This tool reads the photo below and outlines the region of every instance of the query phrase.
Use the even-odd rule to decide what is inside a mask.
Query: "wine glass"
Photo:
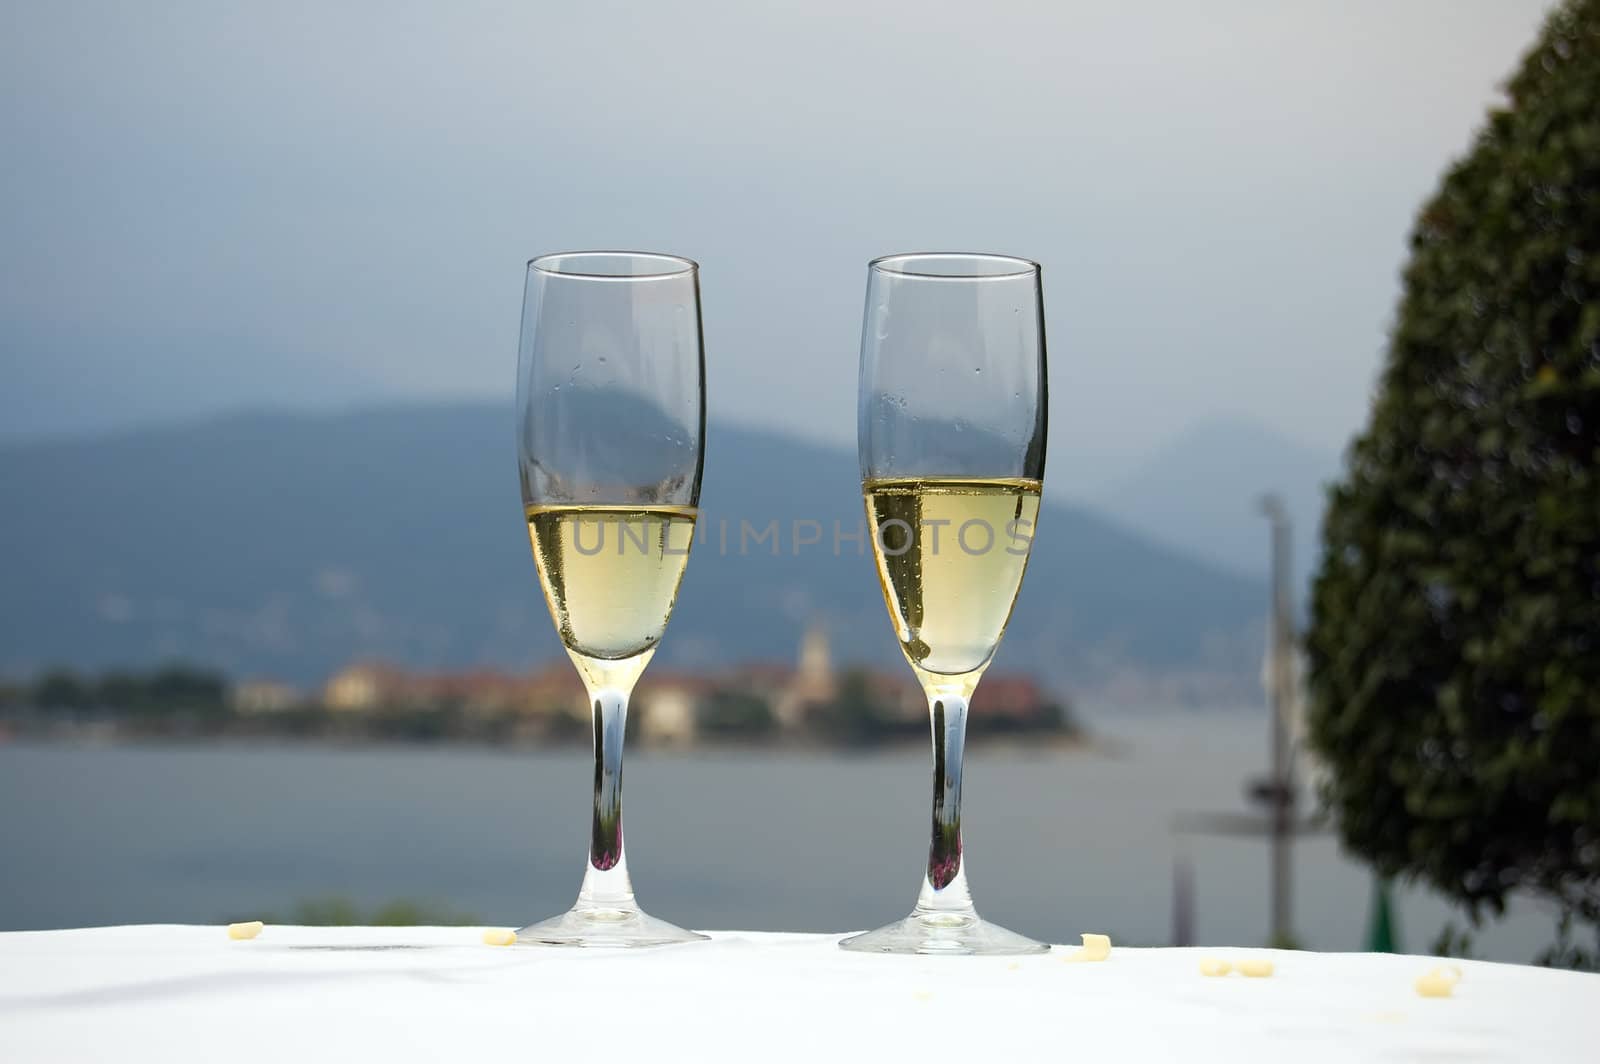
[[[842,948],[866,952],[938,954],[1018,954],[1044,952],[1049,947],[981,919],[973,906],[964,864],[960,817],[965,732],[970,700],[1002,637],[1023,577],[1039,510],[1047,427],[1046,355],[1039,265],[999,254],[901,254],[877,259],[869,265],[858,392],[858,439],[864,498],[883,595],[903,652],[929,700],[933,746],[932,830],[926,872],[917,904],[908,918],[841,941]]]
[[[550,614],[587,691],[594,734],[594,803],[588,862],[577,902],[569,912],[518,931],[520,943],[587,946],[651,946],[706,938],[645,914],[635,901],[624,852],[621,801],[623,743],[630,692],[664,636],[694,537],[701,478],[704,425],[704,374],[697,264],[676,256],[627,252],[579,252],[541,256],[528,264],[519,353],[518,442],[521,489],[531,547]]]

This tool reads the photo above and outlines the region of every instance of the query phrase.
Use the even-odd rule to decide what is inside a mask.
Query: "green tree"
[[[222,712],[226,707],[227,684],[225,678],[216,672],[180,664],[168,664],[148,673],[116,670],[105,672],[95,685],[94,703],[118,713],[145,715],[157,715],[174,713],[213,714]]]
[[[73,670],[66,668],[57,668],[45,672],[38,677],[31,687],[29,698],[36,707],[48,710],[81,710],[90,708],[95,702],[94,692],[89,682]]]
[[[768,736],[775,730],[777,723],[768,700],[752,694],[735,691],[720,691],[713,694],[698,708],[697,721],[700,731],[707,736],[719,738],[759,738]]]
[[[118,713],[127,713],[145,710],[147,699],[147,683],[142,675],[129,671],[113,670],[102,673],[94,685],[94,704]]]
[[[329,895],[303,899],[295,903],[285,918],[271,913],[255,915],[237,915],[237,920],[262,919],[265,923],[310,926],[376,926],[389,927],[426,925],[443,926],[475,925],[480,921],[473,915],[457,911],[445,904],[409,899],[397,899],[367,909],[344,895]]]
[[[1351,448],[1344,480],[1332,489],[1308,641],[1312,695],[1311,738],[1333,772],[1325,794],[1347,845],[1385,874],[1419,879],[1461,903],[1475,922],[1502,911],[1508,894],[1523,893],[1553,903],[1566,920],[1600,927],[1600,0],[1574,0],[1557,9],[1507,87],[1509,106],[1493,112],[1470,153],[1452,168],[1415,223],[1401,306],[1369,427]],[[1572,963],[1575,951],[1566,947],[1546,959]]]
[[[808,728],[819,736],[833,742],[855,745],[865,745],[881,742],[896,732],[896,723],[888,709],[873,690],[870,673],[852,668],[841,675],[834,698],[829,702],[814,708],[808,722]]]
[[[224,676],[214,671],[178,664],[160,667],[149,676],[144,685],[144,699],[140,709],[155,712],[181,711],[199,713],[217,714],[226,710],[228,685]]]

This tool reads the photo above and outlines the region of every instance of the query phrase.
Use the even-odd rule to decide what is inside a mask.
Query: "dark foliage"
[[[823,740],[853,745],[870,745],[908,736],[926,735],[927,726],[925,718],[908,721],[899,718],[873,691],[870,677],[865,671],[847,670],[840,677],[835,697],[828,703],[813,708],[808,719],[808,727]]]
[[[1326,795],[1348,846],[1382,872],[1418,879],[1462,903],[1475,920],[1499,913],[1512,892],[1538,897],[1593,929],[1600,920],[1600,1],[1582,0],[1558,8],[1507,88],[1510,106],[1492,113],[1473,150],[1451,170],[1416,222],[1404,294],[1371,424],[1351,449],[1344,479],[1332,492],[1308,641],[1313,698],[1312,740],[1333,771]],[[1571,963],[1582,951],[1563,947],[1546,958]]]
[[[767,700],[752,695],[736,692],[718,692],[710,696],[700,707],[697,721],[700,733],[712,738],[765,738],[776,730],[778,724]]]
[[[219,673],[209,670],[174,664],[146,672],[110,671],[96,677],[82,675],[70,669],[55,669],[43,673],[27,691],[27,700],[39,709],[47,711],[77,711],[92,710],[124,715],[159,715],[172,714],[217,715],[225,712],[228,687],[226,679]]]

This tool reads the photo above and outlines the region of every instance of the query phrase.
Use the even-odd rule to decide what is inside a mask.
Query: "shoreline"
[[[496,741],[474,738],[402,739],[378,736],[301,736],[277,733],[186,734],[171,732],[103,732],[92,729],[0,732],[0,752],[10,748],[159,748],[293,750],[323,750],[334,752],[451,750],[527,754],[588,753],[590,745],[580,741],[564,742]],[[763,754],[801,755],[820,758],[855,757],[928,752],[928,740],[907,738],[870,743],[840,744],[806,740],[703,740],[690,743],[652,744],[634,741],[627,746],[629,758],[678,755]],[[1012,734],[968,737],[968,750],[1022,757],[1044,756],[1066,752],[1121,756],[1126,746],[1083,731],[1026,735]]]

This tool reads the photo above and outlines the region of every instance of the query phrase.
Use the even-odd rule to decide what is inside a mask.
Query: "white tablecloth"
[[[721,932],[707,942],[632,953],[486,946],[476,928],[310,928],[269,926],[256,941],[231,942],[221,927],[143,926],[0,934],[0,1061],[452,1061],[629,1061],[769,1059],[976,1061],[1041,1058],[1085,1064],[1096,1060],[1273,1061],[1459,1060],[1600,1061],[1600,976],[1481,962],[1461,962],[1464,976],[1449,999],[1422,999],[1412,982],[1440,961],[1411,956],[1205,949],[1118,949],[1103,963],[1064,963],[1068,949],[1019,959],[862,956],[838,950],[835,936]],[[1201,956],[1265,956],[1277,965],[1271,978],[1201,977]]]

